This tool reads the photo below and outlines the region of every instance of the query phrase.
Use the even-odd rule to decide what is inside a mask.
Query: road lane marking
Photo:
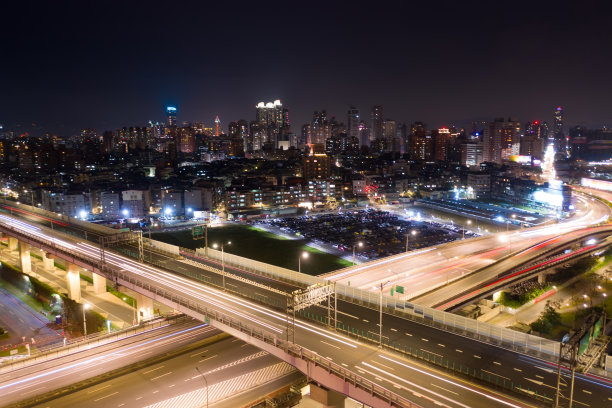
[[[458,352],[460,353],[463,353],[463,351],[458,349],[454,350]]]
[[[439,342],[438,346],[442,347],[446,347],[445,346],[444,344],[440,344]]]
[[[173,385],[169,385],[168,388],[171,388],[175,386],[177,384],[171,384]]]
[[[394,368],[393,368],[382,363],[378,362],[374,360],[370,360],[374,363],[389,369],[395,371]]]
[[[107,395],[94,400],[92,401],[96,402],[111,396],[115,395],[119,393],[119,391],[117,391],[113,393]]]
[[[143,396],[138,396],[140,397],[135,398],[135,400],[138,400],[143,398]]]
[[[20,394],[23,395],[36,391],[37,391],[47,388],[46,386],[43,387],[35,388],[24,392]]]
[[[190,355],[190,357],[194,357],[200,354],[202,354],[208,351],[209,350],[203,350],[205,351],[201,351],[197,353]]]
[[[359,320],[360,319],[359,317],[343,312],[339,311],[336,313],[340,314],[345,315],[352,318]]]
[[[333,345],[322,340],[319,340],[323,343],[329,346],[333,347],[337,349],[339,349],[341,348],[335,345]]]
[[[529,381],[541,386],[544,386],[555,389],[557,388],[550,385],[544,383],[543,381],[531,379],[532,378],[522,377]]]
[[[218,355],[214,355],[210,357],[208,357],[199,361],[200,363],[213,358],[217,356]]]
[[[159,367],[158,367],[154,369],[143,372],[143,374],[146,374],[160,369],[164,367],[165,366],[161,366]]]
[[[536,374],[535,376],[538,378],[543,379],[544,379],[544,377]]]
[[[515,371],[522,372],[522,369],[517,368],[513,368]]]
[[[152,381],[156,380],[172,373],[171,371],[166,373],[165,373],[156,377],[149,379]]]
[[[392,328],[391,329],[392,331],[396,332],[399,330]]]
[[[112,386],[112,384],[110,384],[96,389],[94,390],[88,391],[88,393],[93,393],[107,388]]]
[[[369,321],[365,319],[363,319],[364,322],[369,323]]]
[[[473,356],[476,358],[480,359],[483,357],[476,355]]]
[[[493,372],[482,369],[481,370],[481,371],[497,376],[501,378],[507,379],[507,380],[511,381],[511,379],[507,377],[502,376]]]
[[[583,389],[582,391],[588,394],[593,394],[591,393],[593,392],[589,391]]]
[[[502,364],[496,361],[493,361],[493,365],[494,364],[501,366]]]
[[[437,353],[435,353],[425,349],[420,349],[424,352],[428,352],[427,353],[435,355],[440,357],[444,357],[443,356]]]
[[[408,333],[404,333],[408,336],[412,336],[412,334]]]
[[[420,339],[426,342],[427,342],[430,340],[423,338]]]
[[[445,388],[433,383],[429,383],[433,386],[440,389],[444,390],[446,392],[453,393],[451,394],[459,395],[458,393],[451,391]]]

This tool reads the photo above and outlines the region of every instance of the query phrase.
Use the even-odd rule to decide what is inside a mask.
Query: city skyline
[[[383,5],[373,9],[365,3],[335,3],[319,8],[249,4],[232,11],[221,5],[192,6],[189,13],[164,4],[126,5],[119,10],[78,4],[42,5],[26,12],[17,5],[4,6],[9,17],[3,24],[6,32],[16,34],[3,44],[7,63],[2,66],[1,122],[7,129],[36,123],[45,129],[66,137],[86,127],[104,130],[164,120],[162,106],[175,105],[181,110],[179,120],[212,122],[217,114],[224,123],[253,117],[253,105],[259,101],[281,99],[290,109],[294,126],[308,122],[314,110],[324,108],[343,122],[350,104],[365,112],[375,105],[385,106],[385,116],[400,122],[422,121],[432,127],[456,125],[503,116],[516,117],[525,122],[537,119],[550,122],[550,108],[561,104],[567,111],[567,125],[601,126],[612,122],[612,117],[606,101],[611,85],[606,70],[610,57],[600,51],[609,49],[612,37],[605,29],[606,3],[593,2],[586,6],[569,3],[490,5],[444,3],[440,5]]]

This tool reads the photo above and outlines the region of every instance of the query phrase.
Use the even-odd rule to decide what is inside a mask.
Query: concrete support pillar
[[[10,236],[8,238],[8,249],[11,250],[16,250],[17,248],[18,243],[18,239]]]
[[[107,289],[106,284],[106,278],[98,274],[94,273],[92,273],[93,279],[93,285],[94,293],[96,294],[100,294],[105,293]]]
[[[539,273],[541,274],[538,274],[538,283],[542,284],[546,283],[546,278],[547,274],[543,273]]]
[[[136,294],[137,309],[137,318],[138,322],[148,319],[153,318],[154,314],[153,300],[152,299],[140,294]]]
[[[30,249],[30,245],[26,243],[19,241],[19,258],[21,271],[24,273],[29,274],[32,272],[31,264]]]
[[[340,408],[345,406],[345,396],[333,390],[329,390],[312,382],[310,385],[310,393],[311,399],[322,404],[326,407],[333,408]]]
[[[73,300],[77,302],[81,302],[81,294],[80,277],[79,270],[78,266],[68,262],[66,262],[66,281],[68,292],[68,297]]]
[[[44,270],[52,272],[53,270],[54,272],[54,256],[51,254],[44,252],[42,254],[42,261]]]

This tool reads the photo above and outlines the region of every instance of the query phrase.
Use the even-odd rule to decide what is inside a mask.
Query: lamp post
[[[411,229],[410,234],[406,234],[406,252],[408,252],[409,248],[409,239],[410,235],[415,236],[417,232],[416,230],[412,230]]]
[[[87,336],[86,317],[86,309],[87,311],[90,307],[90,305],[86,303],[87,304],[83,304],[83,322],[84,334],[85,338]]]
[[[136,323],[136,309],[134,303],[134,299],[132,298],[130,298],[130,304],[133,310],[133,325],[137,324]],[[128,299],[125,297],[123,297],[123,300],[125,301]]]
[[[298,272],[301,273],[301,260],[302,258],[307,259],[309,255],[308,252],[304,251],[303,251],[298,258]]]
[[[382,338],[383,340],[382,333],[382,327],[383,307],[383,286],[391,281],[382,282],[381,280],[380,287],[380,304],[379,325],[379,347],[383,348],[382,347]]]
[[[362,247],[363,247],[363,243],[361,242],[359,242],[353,245],[353,265],[357,264],[356,263],[356,256],[355,251],[357,246]]]
[[[201,375],[204,380],[206,387],[206,408],[208,408],[209,404],[208,390],[208,385],[206,377],[203,374],[199,369],[197,366],[196,369],[200,375]]]
[[[465,225],[464,223],[462,230],[462,241],[465,237]],[[467,225],[471,225],[471,220],[467,220]]]
[[[224,243],[221,243],[220,248],[221,246],[222,258],[222,285],[224,291],[225,289],[225,279],[224,260]],[[216,244],[217,243],[213,244],[213,248],[215,248],[215,249],[219,246]],[[231,245],[231,241],[229,241],[228,240],[227,245]]]

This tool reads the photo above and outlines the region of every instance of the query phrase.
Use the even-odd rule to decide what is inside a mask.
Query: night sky
[[[291,109],[291,118],[296,134],[315,110],[325,109],[345,123],[348,104],[355,104],[369,122],[371,105],[383,104],[386,117],[401,122],[423,121],[432,126],[465,125],[473,120],[488,120],[498,116],[512,116],[524,122],[536,119],[552,121],[552,108],[563,105],[568,125],[599,126],[612,123],[612,34],[610,1],[529,1],[435,2],[333,1],[251,1],[183,2],[169,1],[89,2],[4,2],[0,7],[0,122],[9,130],[29,129],[31,123],[65,137],[87,126],[102,130],[164,120],[164,108],[168,103],[178,106],[178,121],[203,121],[210,125],[218,113],[226,129],[228,122],[242,118],[252,121],[256,102],[280,99]]]

